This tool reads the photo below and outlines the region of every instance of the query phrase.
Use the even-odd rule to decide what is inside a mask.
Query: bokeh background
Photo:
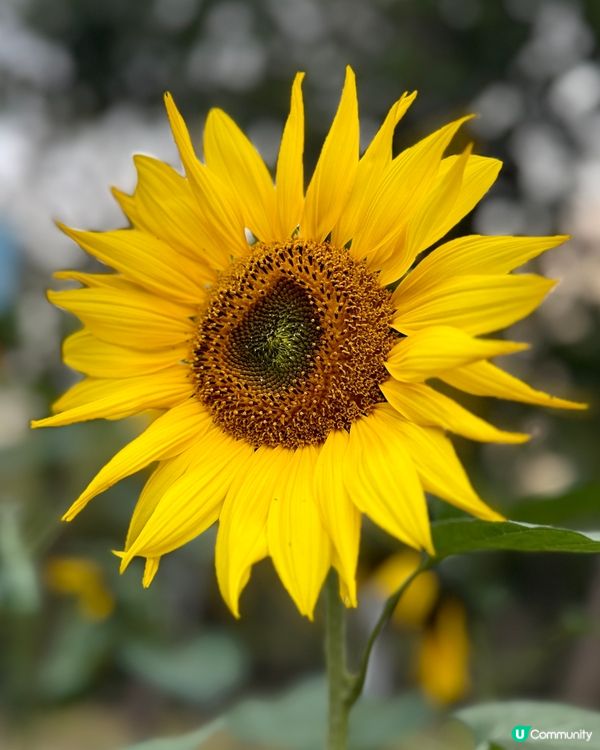
[[[388,107],[405,90],[419,89],[419,97],[396,134],[398,149],[466,110],[480,113],[467,133],[478,153],[502,157],[505,170],[483,204],[457,228],[462,233],[571,233],[572,242],[538,261],[537,269],[563,281],[539,311],[511,331],[511,338],[533,341],[533,350],[510,360],[513,371],[536,386],[568,397],[595,400],[599,378],[600,222],[600,3],[592,0],[116,0],[2,0],[0,11],[0,747],[4,750],[113,750],[151,736],[190,729],[249,695],[276,693],[321,669],[321,614],[312,625],[298,616],[267,563],[258,566],[243,601],[243,620],[235,622],[218,596],[212,565],[213,537],[210,533],[165,560],[151,590],[142,591],[136,565],[120,578],[111,550],[119,548],[143,477],[134,477],[98,498],[74,524],[61,525],[57,519],[104,461],[142,427],[143,422],[93,423],[30,434],[27,420],[45,415],[49,403],[77,377],[60,363],[60,340],[76,323],[48,305],[43,294],[57,268],[85,268],[85,256],[52,225],[55,218],[78,227],[104,229],[126,225],[108,187],[134,189],[133,152],[147,153],[179,165],[162,106],[162,91],[171,90],[200,144],[203,119],[211,105],[227,109],[273,165],[295,71],[306,70],[307,164],[313,165],[336,106],[346,63],[353,65],[358,78],[363,144],[367,144]],[[439,571],[441,597],[462,603],[469,631],[468,681],[446,700],[476,701],[527,696],[569,701],[582,706],[600,706],[600,565],[590,557],[493,554],[448,560]],[[483,497],[516,518],[598,529],[600,509],[597,411],[562,414],[492,401],[474,403],[477,412],[504,426],[532,431],[536,437],[528,446],[482,446],[456,441]],[[423,689],[413,667],[419,636],[412,624],[395,623],[379,646],[366,688],[371,695]],[[362,606],[350,619],[352,651],[357,650],[382,601],[372,573],[398,545],[367,526],[361,560]]]

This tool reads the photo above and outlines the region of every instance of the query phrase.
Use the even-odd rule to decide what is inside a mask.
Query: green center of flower
[[[230,332],[230,359],[248,379],[274,389],[279,389],[290,385],[296,377],[306,372],[311,365],[311,356],[320,338],[320,327],[314,302],[304,288],[293,279],[280,278],[272,287],[246,314],[238,326]]]
[[[323,243],[293,241],[281,244],[256,244],[248,255],[238,260],[213,288],[193,344],[192,365],[197,398],[210,410],[214,422],[230,435],[254,445],[295,449],[301,446],[322,444],[332,430],[349,429],[352,423],[366,415],[383,399],[379,386],[388,376],[384,363],[396,337],[389,325],[394,312],[388,291],[380,286],[377,277],[345,250]]]

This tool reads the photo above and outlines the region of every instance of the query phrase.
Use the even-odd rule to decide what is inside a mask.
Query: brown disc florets
[[[249,255],[235,263],[214,287],[194,340],[193,367],[197,397],[208,407],[215,422],[234,437],[258,446],[294,448],[304,445],[322,443],[333,429],[348,429],[354,420],[366,415],[382,399],[379,386],[388,376],[383,363],[396,338],[389,325],[393,312],[388,291],[379,285],[377,277],[345,250],[318,243],[297,240],[284,244],[256,244]]]

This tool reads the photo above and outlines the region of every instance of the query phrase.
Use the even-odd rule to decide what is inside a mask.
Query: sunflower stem
[[[358,671],[352,675],[348,682],[345,698],[348,713],[361,694],[365,681],[370,657],[377,638],[391,618],[400,599],[415,578],[433,565],[433,560],[424,552],[419,565],[413,572],[392,595],[388,598],[376,623],[370,634],[361,658]]]
[[[332,571],[326,581],[326,624],[325,643],[328,683],[329,689],[328,724],[328,735],[327,750],[346,750],[348,734],[348,719],[350,707],[348,696],[349,676],[346,669],[346,631],[345,608],[339,593],[337,576]]]

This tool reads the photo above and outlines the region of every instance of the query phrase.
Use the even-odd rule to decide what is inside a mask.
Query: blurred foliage
[[[272,745],[291,735],[315,748],[318,720],[292,728],[297,707],[323,712],[322,684],[311,680],[281,696],[277,708],[256,698],[227,713],[242,695],[279,693],[294,681],[322,669],[321,614],[314,625],[299,618],[267,562],[257,566],[242,603],[242,620],[234,621],[217,594],[212,561],[214,537],[208,534],[164,561],[154,586],[144,592],[136,566],[119,578],[112,550],[120,547],[143,477],[128,479],[96,500],[75,524],[60,525],[60,515],[108,457],[138,431],[143,422],[91,423],[29,435],[26,420],[41,414],[74,377],[60,363],[60,338],[74,323],[47,306],[42,294],[54,269],[83,262],[50,223],[54,216],[81,225],[107,228],[124,221],[108,196],[108,184],[132,188],[131,149],[175,159],[160,100],[165,89],[171,90],[200,140],[201,121],[210,106],[222,106],[241,124],[273,164],[294,72],[306,69],[307,164],[313,164],[335,106],[346,62],[356,68],[366,140],[402,90],[419,89],[419,99],[396,135],[397,149],[469,107],[482,113],[471,132],[477,152],[503,157],[506,167],[484,206],[454,232],[571,232],[573,243],[541,262],[541,270],[566,279],[542,310],[510,335],[534,342],[533,350],[519,358],[518,372],[537,386],[570,397],[594,400],[600,377],[598,282],[600,271],[597,174],[600,167],[600,68],[597,55],[600,6],[595,0],[283,0],[103,0],[5,0],[0,11],[0,555],[0,747],[109,750],[155,735],[182,735],[181,750],[196,748],[204,735],[223,736],[221,723],[198,732],[198,724],[225,711],[245,748],[274,714]],[[495,549],[494,554],[448,557],[439,567],[441,596],[455,596],[466,604],[472,646],[470,702],[507,700],[518,694],[591,706],[600,704],[600,569],[592,557],[543,554],[549,532],[506,524],[503,528],[536,554],[514,555],[494,532],[434,502],[438,545],[458,532],[465,547]],[[562,415],[517,405],[470,399],[468,405],[498,424],[532,430],[536,438],[527,446],[482,446],[456,441],[481,494],[516,522],[561,525],[564,544],[598,545],[576,530],[600,528],[599,414]],[[404,715],[421,747],[463,747],[447,725],[423,729],[434,711],[421,698],[397,693],[416,687],[405,631],[386,631],[367,681],[367,697],[355,716],[357,748],[377,747],[390,739],[385,731]],[[48,590],[46,570],[57,555],[93,560],[116,606],[106,619],[87,620],[73,595]],[[366,524],[361,558],[362,606],[350,618],[351,652],[356,655],[382,602],[368,591],[371,573],[399,545]],[[482,707],[460,717],[474,728],[492,720]],[[180,746],[144,744],[146,750]]]

